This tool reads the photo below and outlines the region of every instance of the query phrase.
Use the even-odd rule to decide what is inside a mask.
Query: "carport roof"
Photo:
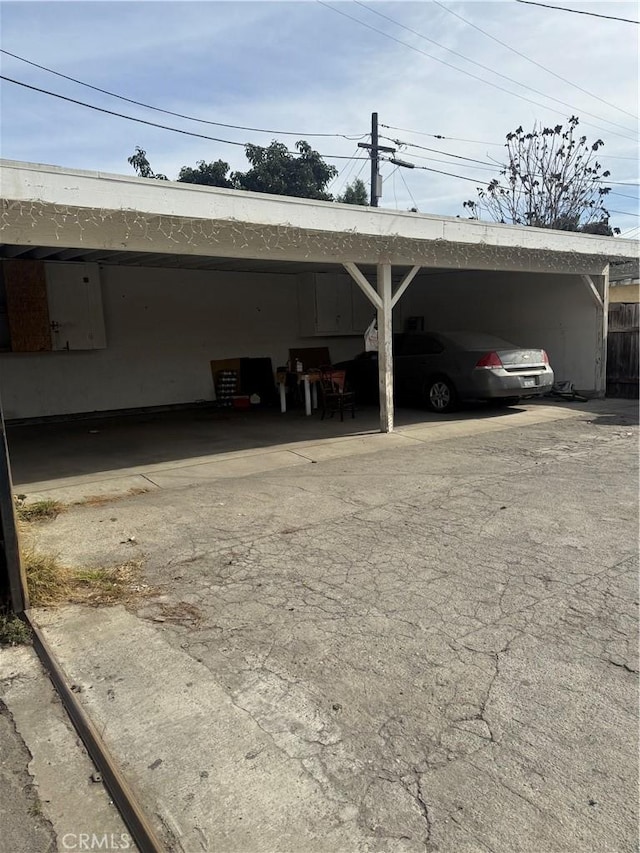
[[[363,265],[389,263],[400,267],[418,265],[430,268],[512,270],[541,272],[602,273],[608,263],[638,258],[637,241],[492,223],[432,215],[370,208],[85,171],[13,161],[0,161],[3,242],[1,257],[32,257],[55,260],[85,260],[143,265],[153,259],[153,263],[204,268],[249,268],[288,272],[312,268],[332,268],[348,261]]]

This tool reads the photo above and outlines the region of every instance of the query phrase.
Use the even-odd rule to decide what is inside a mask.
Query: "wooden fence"
[[[639,350],[640,304],[626,303],[613,303],[609,305],[607,355],[607,396],[634,399],[639,397],[639,366],[640,354]]]

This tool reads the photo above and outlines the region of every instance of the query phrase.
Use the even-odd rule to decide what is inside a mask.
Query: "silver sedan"
[[[485,400],[500,405],[513,405],[523,398],[539,397],[551,390],[555,378],[545,349],[536,347],[522,347],[493,335],[471,332],[428,333],[407,333],[394,335],[394,386],[397,399],[412,403],[424,403],[435,412],[447,413],[460,401]],[[374,399],[377,394],[377,352],[366,352],[340,366],[346,368],[348,380],[360,398]]]

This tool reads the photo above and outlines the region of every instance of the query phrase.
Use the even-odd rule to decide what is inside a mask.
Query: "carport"
[[[223,846],[234,837],[234,850],[260,843],[310,849],[377,849],[390,838],[408,850],[475,839],[477,814],[516,816],[500,823],[501,849],[510,850],[524,832],[543,846],[559,836],[547,815],[555,808],[565,837],[588,845],[631,838],[632,821],[624,810],[628,746],[591,752],[632,715],[631,657],[620,657],[612,632],[628,645],[630,615],[621,606],[632,600],[630,485],[624,464],[630,432],[586,435],[541,428],[537,452],[544,455],[532,462],[529,437],[477,444],[477,431],[452,430],[438,452],[428,452],[425,441],[400,434],[368,437],[385,449],[415,441],[414,449],[351,465],[359,480],[361,503],[344,510],[359,485],[339,478],[347,464],[339,456],[318,467],[311,489],[295,477],[281,479],[267,495],[276,512],[266,512],[260,481],[229,474],[224,497],[198,512],[201,495],[187,489],[181,523],[173,494],[135,495],[118,510],[81,506],[81,548],[98,549],[108,537],[124,548],[137,541],[174,596],[167,604],[206,600],[200,650],[170,624],[161,605],[141,618],[122,607],[32,618],[19,558],[6,445],[0,450],[0,584],[34,630],[34,646],[140,850],[165,849],[155,836],[158,825],[187,846]],[[532,337],[547,349],[558,374],[601,396],[605,375],[608,264],[612,258],[634,257],[636,245],[617,240],[255,195],[12,163],[2,166],[3,281],[7,318],[21,321],[4,330],[1,388],[8,416],[23,419],[191,402],[210,391],[209,358],[268,353],[276,364],[290,345],[329,342],[338,358],[360,348],[358,325],[378,312],[382,433],[393,431],[392,327],[423,317],[426,324]],[[207,542],[214,524],[221,535],[204,554],[203,566],[176,576],[176,566],[201,560],[191,525],[197,519]],[[602,470],[613,472],[613,506],[606,525],[594,524],[602,507],[598,479]],[[513,526],[523,517],[527,559],[513,561]],[[612,795],[622,810],[593,808],[587,821],[584,800],[606,802],[612,778],[618,784]],[[175,564],[175,536],[188,544]],[[561,460],[542,476],[537,462]],[[595,419],[612,416],[592,402]],[[485,481],[492,498],[476,499]],[[596,452],[585,460],[579,442]]]
[[[588,395],[605,394],[609,262],[638,256],[633,241],[281,197],[5,161],[1,169],[3,243],[0,256],[17,270],[24,261],[46,266],[45,307],[35,299],[30,274],[18,275],[22,306],[23,342],[2,355],[2,392],[6,418],[25,418],[187,403],[207,398],[209,358],[266,352],[279,364],[288,346],[330,344],[337,357],[350,357],[362,349],[362,329],[377,312],[379,345],[380,430],[393,431],[392,327],[399,327],[416,317],[433,329],[475,329],[517,340],[524,337],[547,350],[558,377],[571,380]],[[56,306],[46,304],[56,294]],[[193,380],[196,357],[198,381]]]

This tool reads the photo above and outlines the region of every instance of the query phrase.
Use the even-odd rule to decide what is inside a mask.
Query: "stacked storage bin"
[[[216,394],[217,402],[220,407],[232,407],[232,397],[237,394],[238,388],[238,379],[239,381],[238,371],[232,370],[221,370],[217,373],[216,382]]]

